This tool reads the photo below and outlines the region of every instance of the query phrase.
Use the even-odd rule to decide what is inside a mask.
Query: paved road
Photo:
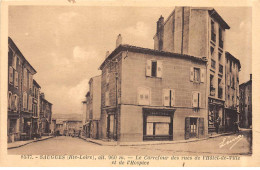
[[[21,154],[44,155],[63,155],[67,154],[80,155],[86,154],[91,155],[206,155],[217,154],[221,155],[225,154],[238,155],[246,155],[250,153],[250,141],[248,137],[249,133],[244,131],[239,134],[234,135],[226,136],[195,142],[186,143],[170,144],[159,145],[137,146],[102,146],[88,142],[78,138],[67,137],[63,136],[50,139],[34,143],[18,148],[8,150],[8,154]],[[228,140],[231,143],[227,144]],[[220,146],[221,142],[224,145]]]

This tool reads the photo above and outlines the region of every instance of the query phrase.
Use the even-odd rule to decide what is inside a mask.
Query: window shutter
[[[175,95],[175,90],[173,89],[171,89],[171,106],[175,106],[175,98],[176,100]]]
[[[198,100],[199,104],[198,102],[199,105],[198,105],[200,109],[202,104],[202,99],[200,91],[198,94],[199,102]]]
[[[198,130],[199,138],[203,138],[204,136],[204,118],[199,118],[199,123]]]
[[[192,99],[192,106],[195,107],[193,108],[198,107],[198,92],[193,92]]]
[[[15,70],[16,70],[17,56],[15,55],[14,54],[13,59],[12,65]]]
[[[205,69],[201,68],[203,69],[200,69],[200,82],[205,82]]]
[[[27,109],[27,94],[28,93],[24,92],[23,99],[23,108],[26,109]]]
[[[157,77],[161,77],[160,78],[162,77],[162,73],[163,69],[162,71],[163,68],[162,61],[157,61]]]
[[[147,60],[146,69],[146,76],[151,76],[151,60]]]
[[[15,71],[14,79],[14,83],[15,87],[18,87],[18,73],[19,72]]]
[[[18,101],[18,96],[16,96],[15,101],[15,110],[18,111],[18,103],[19,99]]]
[[[13,73],[13,69],[10,65],[9,70],[9,83],[13,83],[14,76]]]
[[[11,102],[12,94],[9,90],[8,97],[8,109],[11,109],[11,104],[12,100]]]
[[[108,90],[105,94],[105,106],[109,106],[109,93]]]
[[[28,69],[24,68],[24,86],[27,87],[27,70]]]
[[[144,95],[145,93],[144,97],[145,101],[144,102],[145,105],[150,105],[150,90],[148,88],[144,88]]]
[[[163,89],[163,106],[169,106],[170,102],[169,103],[170,98],[169,100],[170,96],[169,95],[170,93],[168,89]]]
[[[29,94],[29,97],[28,108],[30,112],[32,109],[32,99],[30,95]]]
[[[190,69],[190,81],[193,81],[194,79],[194,68],[192,66]]]
[[[15,110],[15,95],[12,95],[11,100],[11,110]]]
[[[190,135],[190,118],[189,117],[185,117],[185,140],[189,139]]]
[[[230,77],[228,73],[227,78],[228,79],[227,82],[228,86],[230,86]]]
[[[139,86],[138,91],[137,95],[138,93],[138,98],[137,98],[139,106],[140,105],[150,105],[150,90],[148,88],[140,87]]]

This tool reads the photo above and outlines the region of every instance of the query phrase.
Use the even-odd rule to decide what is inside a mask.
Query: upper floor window
[[[211,40],[214,42],[216,42],[216,36],[215,29],[215,25],[213,20],[211,20]]]
[[[9,69],[9,83],[12,84],[13,84],[14,78],[14,71],[12,66],[10,66]]]
[[[106,91],[105,94],[105,106],[109,106],[110,105],[109,96],[109,91]]]
[[[146,71],[146,76],[155,77],[162,77],[162,61],[151,60],[147,60]]]
[[[140,105],[150,105],[150,88],[143,87],[139,87],[138,90],[137,95],[138,93],[138,98],[137,98],[139,106]]]
[[[17,57],[14,53],[12,63],[12,67],[16,70],[17,61]]]
[[[204,82],[205,80],[205,69],[195,68],[197,67],[191,67],[190,70],[190,81],[199,82]]]
[[[175,106],[175,93],[174,89],[163,89],[163,106]]]
[[[10,90],[8,93],[8,110],[12,109],[11,108],[12,98],[12,92]]]
[[[18,87],[18,73],[19,72],[15,71],[14,78],[14,86],[17,87]]]
[[[109,68],[107,68],[106,71],[106,83],[109,83]]]
[[[25,91],[23,94],[23,107],[25,111],[27,108],[27,99],[28,101],[27,97],[27,93]]]
[[[219,47],[222,48],[223,48],[223,39],[222,30],[219,26]]]
[[[29,73],[29,89],[32,89],[33,83],[33,77],[31,73]]]
[[[24,72],[22,73],[24,73],[23,77],[24,87],[27,87],[27,79],[28,81],[27,77],[28,75],[27,74],[27,70],[28,69],[24,68]]]
[[[202,104],[201,99],[201,93],[199,92],[193,92],[192,95],[192,107],[195,108],[201,108],[201,102]]]

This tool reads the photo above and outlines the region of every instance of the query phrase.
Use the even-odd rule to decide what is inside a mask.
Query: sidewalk
[[[52,136],[43,136],[39,139],[33,140],[20,141],[16,141],[12,143],[8,143],[8,149],[11,149],[20,147],[31,143],[45,140],[52,138],[54,137]]]
[[[184,143],[200,141],[205,140],[212,138],[221,137],[219,136],[224,136],[232,134],[235,134],[232,132],[228,132],[230,133],[214,134],[207,136],[209,137],[203,138],[197,138],[185,140],[171,141],[151,141],[133,142],[125,142],[109,141],[97,139],[85,138],[87,137],[82,136],[78,137],[89,142],[104,146],[117,146],[115,145],[124,146],[131,146],[148,145],[154,145],[169,144]]]

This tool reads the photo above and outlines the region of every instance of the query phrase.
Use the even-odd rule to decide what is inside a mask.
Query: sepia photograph
[[[23,159],[67,159],[65,155],[72,155],[69,159],[101,159],[100,155],[108,156],[108,160],[124,156],[133,161],[125,161],[124,166],[149,165],[149,163],[135,161],[139,158],[152,161],[160,160],[189,159],[200,156],[205,160],[238,160],[242,157],[250,158],[254,154],[253,145],[252,83],[254,76],[252,72],[252,6],[208,6],[178,5],[158,6],[78,5],[76,0],[68,0],[67,5],[8,5],[6,44],[8,41],[8,51],[5,56],[6,63],[7,91],[1,91],[1,95],[6,96],[6,121],[6,136],[7,156],[18,156]],[[111,163],[117,166],[117,162]]]

